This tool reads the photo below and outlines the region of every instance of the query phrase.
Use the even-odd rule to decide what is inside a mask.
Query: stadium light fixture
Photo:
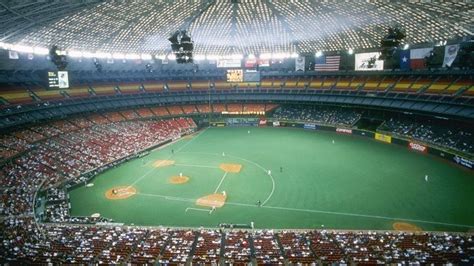
[[[129,54],[125,54],[125,59],[134,60],[140,59],[140,56],[137,54],[131,53]]]
[[[79,58],[83,56],[83,53],[80,51],[71,50],[70,52],[69,50],[69,56],[75,58]]]
[[[155,59],[164,60],[166,59],[166,55],[160,54],[162,55],[155,55]]]
[[[37,55],[47,55],[49,52],[50,51],[46,48],[42,47],[34,47],[33,49],[33,53]]]
[[[315,55],[316,57],[320,57],[324,54],[320,51],[319,51],[318,52],[317,51]]]
[[[249,59],[255,59],[255,55],[254,54],[250,54],[246,57]]]
[[[168,60],[175,60],[176,59],[176,55],[172,53],[167,56]]]
[[[140,56],[142,60],[151,60],[152,58],[153,57],[149,54],[141,54],[141,56]]]
[[[289,56],[292,58],[298,58],[299,57],[298,53],[293,53]]]
[[[410,49],[409,48],[409,44],[404,44],[403,49],[404,50]]]
[[[125,55],[121,53],[114,53],[112,56],[113,59],[125,59]]]
[[[83,53],[82,51],[82,56],[85,58],[94,58],[95,56],[95,54],[91,52],[85,51]]]
[[[96,52],[94,57],[97,58],[103,59],[106,58],[110,58],[113,56],[109,53],[101,52]]]
[[[204,55],[194,55],[194,60],[201,61],[206,59],[206,56]]]
[[[217,55],[208,55],[206,56],[207,60],[218,60],[220,57]]]
[[[290,56],[290,54],[288,53],[275,53],[273,54],[272,54],[271,58],[274,59],[282,59],[289,58]]]
[[[28,53],[33,53],[33,47],[21,45],[13,45],[12,47],[11,45],[11,50],[19,52]]]
[[[350,55],[354,53],[354,51],[351,47],[348,51],[348,55],[349,53]]]

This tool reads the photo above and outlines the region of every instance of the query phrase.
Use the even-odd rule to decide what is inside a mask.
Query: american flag
[[[341,56],[338,55],[334,56],[321,56],[316,58],[315,67],[315,71],[338,71],[339,69],[340,61],[340,57]]]

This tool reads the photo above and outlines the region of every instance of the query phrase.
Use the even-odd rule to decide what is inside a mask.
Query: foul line
[[[186,164],[173,164],[177,166],[193,167],[208,168],[219,169],[219,167],[211,166],[200,165]]]
[[[158,169],[159,166],[167,160],[171,158],[173,155],[172,153],[171,155],[167,157],[167,158],[156,165],[156,167],[150,170],[141,176],[130,185],[129,184],[128,188],[131,187],[136,184],[151,173],[157,169]],[[176,154],[192,142],[197,138],[208,129],[206,128],[195,137],[176,150]],[[183,138],[179,140],[181,141]]]
[[[225,172],[218,185],[214,192],[214,194],[217,192],[225,178],[226,178],[228,172]]]
[[[207,209],[193,208],[189,207],[185,209],[185,213],[186,212],[189,210],[200,211],[209,212],[211,211]]]
[[[226,205],[232,205],[246,207],[271,209],[304,212],[317,213],[335,215],[357,217],[369,218],[374,219],[393,220],[413,222],[428,224],[444,225],[457,227],[470,228],[474,228],[474,225],[470,225],[456,224],[440,222],[428,221],[416,219],[411,219],[395,217],[391,217],[375,215],[371,215],[351,213],[341,212],[328,211],[318,210],[304,209],[284,207],[272,206],[263,206],[259,207],[256,205],[243,203],[233,202],[226,202]],[[180,197],[172,197],[163,195],[142,193],[138,193],[135,195],[140,195],[147,196],[163,198],[167,200],[173,200],[187,202],[195,202],[195,199],[184,198]]]

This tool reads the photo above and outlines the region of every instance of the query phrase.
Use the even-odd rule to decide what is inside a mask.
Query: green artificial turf
[[[323,228],[350,229],[392,229],[393,222],[407,222],[428,230],[466,231],[474,227],[474,214],[472,207],[474,200],[474,176],[472,172],[434,157],[410,151],[403,147],[383,143],[367,138],[328,132],[288,128],[210,128],[191,139],[183,139],[166,147],[152,152],[143,159],[136,159],[102,173],[93,180],[94,187],[80,187],[70,192],[72,215],[88,216],[95,213],[125,224],[146,225],[215,227],[220,223],[254,223],[257,228]],[[196,199],[214,192],[219,185],[218,193],[225,191],[228,197],[225,206],[209,214],[209,209],[195,205]],[[133,185],[139,193],[125,200],[109,200],[105,198],[104,192],[112,187]],[[228,173],[223,180],[224,171],[217,167],[222,163],[234,163],[243,165],[241,173]],[[190,177],[189,183],[178,185],[168,184],[168,178],[179,173]],[[178,165],[155,168],[152,163],[159,159],[174,160]],[[265,204],[257,207],[257,200]],[[429,181],[425,182],[425,175],[429,175]],[[271,170],[271,177],[266,171]]]

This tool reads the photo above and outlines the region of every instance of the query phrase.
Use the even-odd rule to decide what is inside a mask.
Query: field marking
[[[267,176],[269,176],[272,182],[272,189],[268,197],[262,202],[261,206],[263,206],[269,201],[273,194],[275,190],[275,181],[272,175],[268,175],[268,170],[263,167],[259,164],[255,162],[237,156],[229,155],[226,154],[226,156],[231,157],[245,161],[254,165],[263,170]],[[185,153],[189,153],[202,154],[219,156],[221,155],[215,153],[197,152],[182,152]]]
[[[219,169],[219,167],[211,166],[200,165],[186,164],[173,164],[177,166],[192,167],[207,168]]]
[[[470,228],[474,228],[474,225],[468,225],[448,223],[422,220],[406,218],[391,217],[376,215],[360,214],[354,213],[340,212],[330,211],[316,210],[296,208],[285,207],[273,206],[259,206],[252,204],[241,203],[235,202],[226,202],[226,204],[244,207],[260,208],[281,210],[303,212],[318,213],[343,216],[359,217],[375,219],[390,220],[424,223],[425,224],[432,224],[450,226],[457,227]],[[196,200],[194,199],[178,197],[173,197],[162,195],[156,194],[140,193],[135,194],[140,195],[147,196],[163,198],[167,200],[171,200],[187,202],[195,202]]]
[[[131,187],[136,184],[144,178],[154,171],[158,169],[159,166],[167,160],[171,158],[175,154],[172,154],[169,156],[164,160],[158,164],[157,165],[156,167],[148,171],[137,179],[130,185],[127,187]],[[209,128],[207,128],[202,131],[195,137],[176,150],[176,154],[196,139],[203,133]],[[179,140],[182,141],[182,139]]]
[[[205,209],[195,208],[189,207],[185,209],[185,213],[186,212],[189,210],[199,211],[208,212],[210,213],[211,211],[209,209]]]
[[[217,187],[214,192],[214,194],[217,192],[225,178],[226,178],[228,172],[225,172],[220,181]]]

